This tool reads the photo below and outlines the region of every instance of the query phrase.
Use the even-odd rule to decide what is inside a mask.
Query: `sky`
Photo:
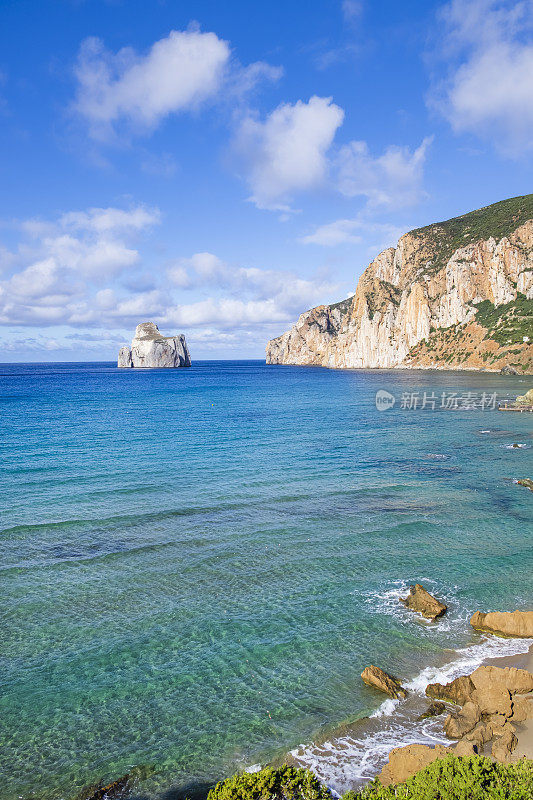
[[[369,261],[406,231],[532,191],[533,133],[533,1],[427,0],[268,0],[0,0],[0,361],[112,361],[140,321],[155,321],[164,335],[186,334],[192,359],[263,358],[267,340],[284,332],[307,308],[348,297]]]

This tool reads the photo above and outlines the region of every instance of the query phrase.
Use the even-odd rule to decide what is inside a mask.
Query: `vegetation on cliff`
[[[498,307],[486,300],[476,304],[476,322],[487,329],[486,338],[491,338],[503,346],[515,344],[522,344],[524,336],[533,337],[533,299],[528,299],[525,295],[518,293],[517,298]]]
[[[413,230],[401,237],[396,248],[387,248],[374,259],[359,279],[355,295],[332,305],[322,305],[301,314],[296,325],[267,344],[267,363],[302,364],[346,368],[389,368],[393,367],[498,370],[509,366],[521,373],[533,372],[533,270],[533,194],[505,200],[452,219]]]
[[[498,240],[509,235],[522,224],[533,217],[533,194],[504,200],[443,222],[433,224],[411,231],[414,237],[433,242],[434,256],[426,271],[435,272],[444,267],[457,249],[492,237]]]

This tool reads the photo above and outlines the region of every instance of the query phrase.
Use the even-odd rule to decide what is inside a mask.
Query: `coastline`
[[[337,797],[350,789],[359,789],[379,773],[388,760],[388,755],[392,749],[414,744],[455,746],[456,741],[447,737],[444,731],[444,723],[448,709],[442,715],[420,720],[420,716],[429,706],[431,699],[425,695],[425,687],[432,682],[448,682],[461,675],[471,674],[478,666],[512,667],[533,672],[533,639],[500,637],[490,634],[479,634],[473,631],[474,641],[466,647],[452,651],[444,650],[437,664],[423,668],[419,674],[403,684],[409,692],[408,698],[402,701],[386,699],[369,716],[335,726],[321,736],[316,737],[312,743],[294,748],[284,759],[285,763],[311,769]],[[533,758],[533,719],[516,724],[517,747],[513,756]],[[490,755],[490,746],[484,754]]]

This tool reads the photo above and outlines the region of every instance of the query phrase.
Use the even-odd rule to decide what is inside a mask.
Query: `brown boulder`
[[[506,690],[511,694],[524,694],[533,691],[533,674],[527,670],[510,667],[503,668],[494,666],[487,665],[478,667],[475,671],[471,673],[470,677],[475,687],[476,691],[482,691],[495,686]]]
[[[427,686],[425,692],[427,696],[440,700],[450,702],[459,705],[464,705],[467,701],[472,699],[475,687],[469,676],[461,676],[446,684],[434,683]]]
[[[438,758],[444,758],[452,753],[451,749],[442,745],[437,745],[433,748],[422,744],[412,744],[407,746],[395,748],[389,753],[389,762],[383,768],[377,779],[385,786],[401,783],[423,769]]]
[[[460,711],[449,715],[446,719],[444,726],[445,731],[448,738],[456,739],[460,739],[466,734],[473,730],[481,718],[481,714],[479,706],[475,702],[467,701]]]
[[[400,602],[404,604],[409,610],[422,614],[425,618],[434,619],[443,615],[447,610],[447,606],[439,601],[428,592],[421,584],[410,585],[409,594],[406,598],[399,598]]]
[[[504,763],[509,763],[512,758],[512,753],[518,744],[518,740],[513,731],[514,730],[508,730],[500,737],[495,741],[492,747],[491,753],[495,760]]]
[[[513,714],[512,695],[518,693],[523,694],[533,690],[533,675],[526,670],[513,668],[500,668],[493,666],[480,666],[470,676],[475,688],[472,698],[480,707],[483,714],[501,714],[509,718]]]
[[[493,727],[491,721],[487,722],[479,722],[470,732],[466,734],[466,739],[480,747],[493,738]]]
[[[398,680],[388,674],[378,667],[372,665],[363,670],[361,677],[366,684],[375,688],[387,694],[393,698],[406,698],[407,692],[401,685]]]
[[[479,751],[476,744],[469,741],[461,740],[453,749],[453,754],[457,756],[461,756],[466,757],[474,755]]]
[[[522,722],[533,718],[533,698],[514,696],[512,700],[512,718],[513,722]]]
[[[533,611],[521,611],[517,610],[513,612],[487,612],[489,613],[476,612],[471,618],[470,623],[476,630],[485,631],[500,635],[511,637],[522,637],[526,638],[533,637]]]

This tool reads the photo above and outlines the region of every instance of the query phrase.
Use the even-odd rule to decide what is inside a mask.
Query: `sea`
[[[532,378],[470,372],[347,370],[265,365],[262,361],[198,361],[188,370],[120,370],[110,363],[0,364],[0,571],[0,763],[2,800],[69,800],[85,785],[112,780],[139,766],[146,776],[134,796],[150,800],[202,796],[217,780],[291,754],[297,762],[311,767],[337,795],[377,774],[392,746],[411,741],[443,741],[442,718],[417,723],[427,683],[470,671],[486,658],[524,652],[531,642],[491,638],[474,632],[467,621],[474,611],[533,607],[533,494],[515,480],[533,476],[533,415],[498,411],[494,405],[532,387]],[[418,581],[450,606],[447,615],[433,624],[406,610],[398,600]],[[395,704],[361,682],[361,670],[372,662],[397,676],[411,691],[407,703]]]

